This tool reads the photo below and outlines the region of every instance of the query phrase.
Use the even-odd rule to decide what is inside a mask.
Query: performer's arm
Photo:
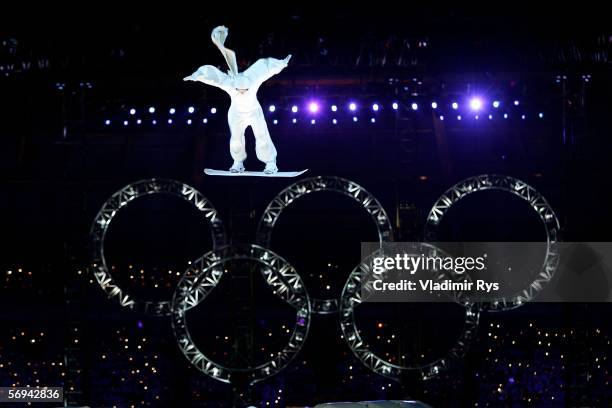
[[[209,85],[215,86],[228,92],[231,87],[231,81],[228,75],[222,72],[214,66],[208,65],[202,66],[196,71],[191,75],[184,78],[184,81],[197,81],[202,82]]]
[[[282,71],[287,65],[292,55],[288,55],[286,58],[281,60],[273,58],[261,58],[252,65],[244,72],[251,80],[255,86],[259,86],[268,79]]]

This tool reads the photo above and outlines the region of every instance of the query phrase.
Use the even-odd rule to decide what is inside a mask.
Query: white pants
[[[248,126],[251,126],[255,138],[257,159],[265,163],[275,161],[277,152],[269,133],[262,108],[259,106],[255,109],[249,112],[239,112],[230,106],[228,113],[228,121],[231,133],[230,142],[230,152],[233,160],[241,162],[245,160],[247,156],[245,145],[245,131]]]

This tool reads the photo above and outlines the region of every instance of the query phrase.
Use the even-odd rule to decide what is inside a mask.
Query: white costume
[[[258,159],[266,164],[265,173],[277,173],[276,158],[276,149],[270,137],[263,111],[257,99],[257,90],[263,82],[282,71],[288,64],[291,54],[283,60],[271,58],[261,58],[242,73],[238,72],[235,53],[223,45],[228,34],[228,29],[221,25],[212,31],[211,37],[213,42],[219,49],[227,62],[229,69],[227,74],[210,65],[205,65],[183,80],[198,81],[218,87],[227,92],[231,98],[231,103],[228,113],[228,121],[231,134],[230,141],[230,152],[234,162],[229,171],[236,172],[244,172],[243,162],[246,158],[245,139],[244,133],[247,127],[251,126],[256,142],[256,154]]]

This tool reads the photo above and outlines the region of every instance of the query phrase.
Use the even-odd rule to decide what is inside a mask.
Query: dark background
[[[230,101],[220,90],[180,80],[205,63],[225,68],[209,31],[219,23],[230,27],[227,45],[236,51],[241,70],[260,57],[294,55],[288,68],[262,86],[259,95],[279,157],[280,170],[310,169],[306,175],[342,176],[359,183],[380,200],[393,223],[397,240],[419,240],[430,205],[451,185],[467,177],[485,173],[507,174],[528,182],[547,198],[560,220],[565,241],[609,241],[611,79],[609,58],[611,31],[603,8],[587,5],[538,11],[517,3],[498,15],[476,7],[444,10],[376,4],[376,9],[345,5],[271,7],[267,14],[166,5],[135,9],[100,3],[74,13],[53,8],[3,13],[0,29],[0,220],[0,319],[0,384],[64,386],[69,405],[112,406],[151,406],[312,405],[329,401],[415,398],[436,406],[609,406],[610,307],[606,304],[532,304],[510,312],[481,314],[479,335],[465,357],[438,378],[421,383],[413,377],[402,384],[377,376],[362,365],[345,345],[336,316],[313,316],[310,334],[302,353],[281,373],[247,391],[245,395],[196,371],[179,352],[168,320],[126,311],[107,299],[87,271],[88,231],[96,213],[111,194],[130,182],[152,177],[174,178],[198,188],[217,208],[233,243],[253,243],[258,220],[270,199],[295,180],[204,177],[202,168],[229,168],[225,114]],[[152,196],[135,202],[119,212],[110,229],[105,251],[118,279],[133,294],[148,299],[169,299],[187,263],[211,248],[208,231],[187,204],[172,197]],[[322,192],[297,201],[281,216],[270,247],[296,266],[313,297],[338,296],[349,272],[358,262],[359,242],[376,240],[375,228],[365,212],[347,197]],[[272,295],[256,274],[252,279],[230,276],[189,316],[195,342],[216,361],[231,366],[259,363],[286,342],[294,311]],[[443,355],[461,330],[463,309],[455,305],[367,305],[358,308],[358,324],[375,351],[393,361],[426,362]],[[523,201],[494,192],[468,197],[453,208],[441,227],[441,240],[542,240],[540,222]],[[487,103],[478,119],[464,106],[471,95],[481,96]],[[247,169],[259,169],[249,131]],[[320,102],[322,111],[313,117],[305,109],[311,99]],[[346,108],[350,100],[359,103],[356,123]],[[449,105],[459,101],[461,122]],[[490,107],[494,98],[502,102],[499,111]],[[371,103],[380,103],[381,111],[371,112]]]

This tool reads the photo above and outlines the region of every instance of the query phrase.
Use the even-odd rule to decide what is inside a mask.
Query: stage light
[[[332,105],[331,108],[332,111],[335,112],[337,111],[337,107],[336,105]]]
[[[496,100],[492,102],[492,104],[494,108],[497,108],[495,109],[499,108],[500,104],[500,101]]]
[[[353,118],[353,122],[357,122],[358,120],[358,119],[355,115]]]
[[[213,114],[216,114],[217,110],[216,107],[212,107],[210,111],[212,115]]]
[[[416,111],[418,108],[418,104],[416,103],[412,103],[411,106],[412,110]]]
[[[519,105],[519,101],[517,100],[515,100],[514,103],[515,106],[518,106]]]
[[[538,113],[539,118],[543,118],[544,114],[540,112],[539,115]]]
[[[379,105],[376,103],[375,102],[372,106],[372,110],[374,111],[378,111],[379,109]]]
[[[154,118],[152,121],[153,126],[154,125],[158,124],[157,123],[157,122]]]
[[[192,124],[192,120],[190,119],[188,119],[187,122],[188,125],[191,125]]]
[[[188,109],[188,112],[191,114],[195,112],[195,108],[192,106],[191,105]]]
[[[130,114],[131,115],[135,115],[136,111],[133,107],[132,110],[131,108],[129,112]]]
[[[437,109],[438,106],[436,102],[432,102],[431,105],[432,109]]]
[[[349,109],[350,111],[354,111],[358,108],[357,107],[356,103],[352,102],[349,105]]]
[[[203,118],[202,122],[205,124],[209,123],[208,122],[208,119],[207,118]]]
[[[269,112],[275,112],[276,108],[275,105],[270,105],[269,108]]]
[[[310,121],[311,125],[314,125],[316,123],[315,119],[311,119],[311,123]]]
[[[470,99],[470,108],[475,111],[479,111],[482,108],[483,104],[482,99],[481,99],[477,97],[474,97]]]
[[[137,122],[136,122],[139,126],[142,122],[142,120],[141,119],[137,119]]]
[[[149,110],[149,113],[153,114],[155,112],[155,108],[153,107],[149,107],[148,112]]]
[[[174,123],[173,122],[172,119],[168,119],[167,123],[170,124]]]
[[[439,119],[442,121],[444,121],[444,116],[442,115],[440,115]]]
[[[523,120],[526,119],[526,115],[524,114],[522,115],[521,116],[522,121]]]
[[[274,125],[277,125],[278,124],[278,120],[276,119],[274,119],[273,122]]]
[[[295,105],[293,105],[291,109],[291,110],[293,113],[297,113],[298,111],[298,107]]]
[[[310,102],[308,106],[308,108],[311,113],[314,113],[318,112],[319,108],[319,105],[315,102]]]
[[[128,121],[126,119],[123,123],[124,126],[127,126],[128,125]]]
[[[475,115],[475,120],[478,120],[479,119],[479,115]]]
[[[337,123],[337,119],[334,118],[332,121],[332,122],[335,126]]]
[[[372,118],[370,119],[371,123],[375,123],[376,121],[376,119],[374,118]]]
[[[392,107],[393,110],[397,110],[399,106],[397,102],[393,102]]]
[[[459,121],[462,119],[461,115],[458,115],[457,117],[457,121],[458,119]]]
[[[508,118],[508,114],[506,113],[504,113],[503,117],[505,118],[503,119],[507,119]]]
[[[293,118],[292,121],[293,124],[296,124],[297,123],[297,119],[295,118]]]
[[[451,105],[454,110],[457,110],[458,108],[458,104],[457,102],[453,102],[452,105]]]
[[[105,119],[105,125],[107,125],[107,126],[111,124],[111,122],[108,118],[106,121]]]
[[[489,114],[488,116],[489,120],[492,120],[493,118],[492,114]]]
[[[169,110],[169,114],[172,115],[174,115],[176,111],[175,108],[170,108]]]

